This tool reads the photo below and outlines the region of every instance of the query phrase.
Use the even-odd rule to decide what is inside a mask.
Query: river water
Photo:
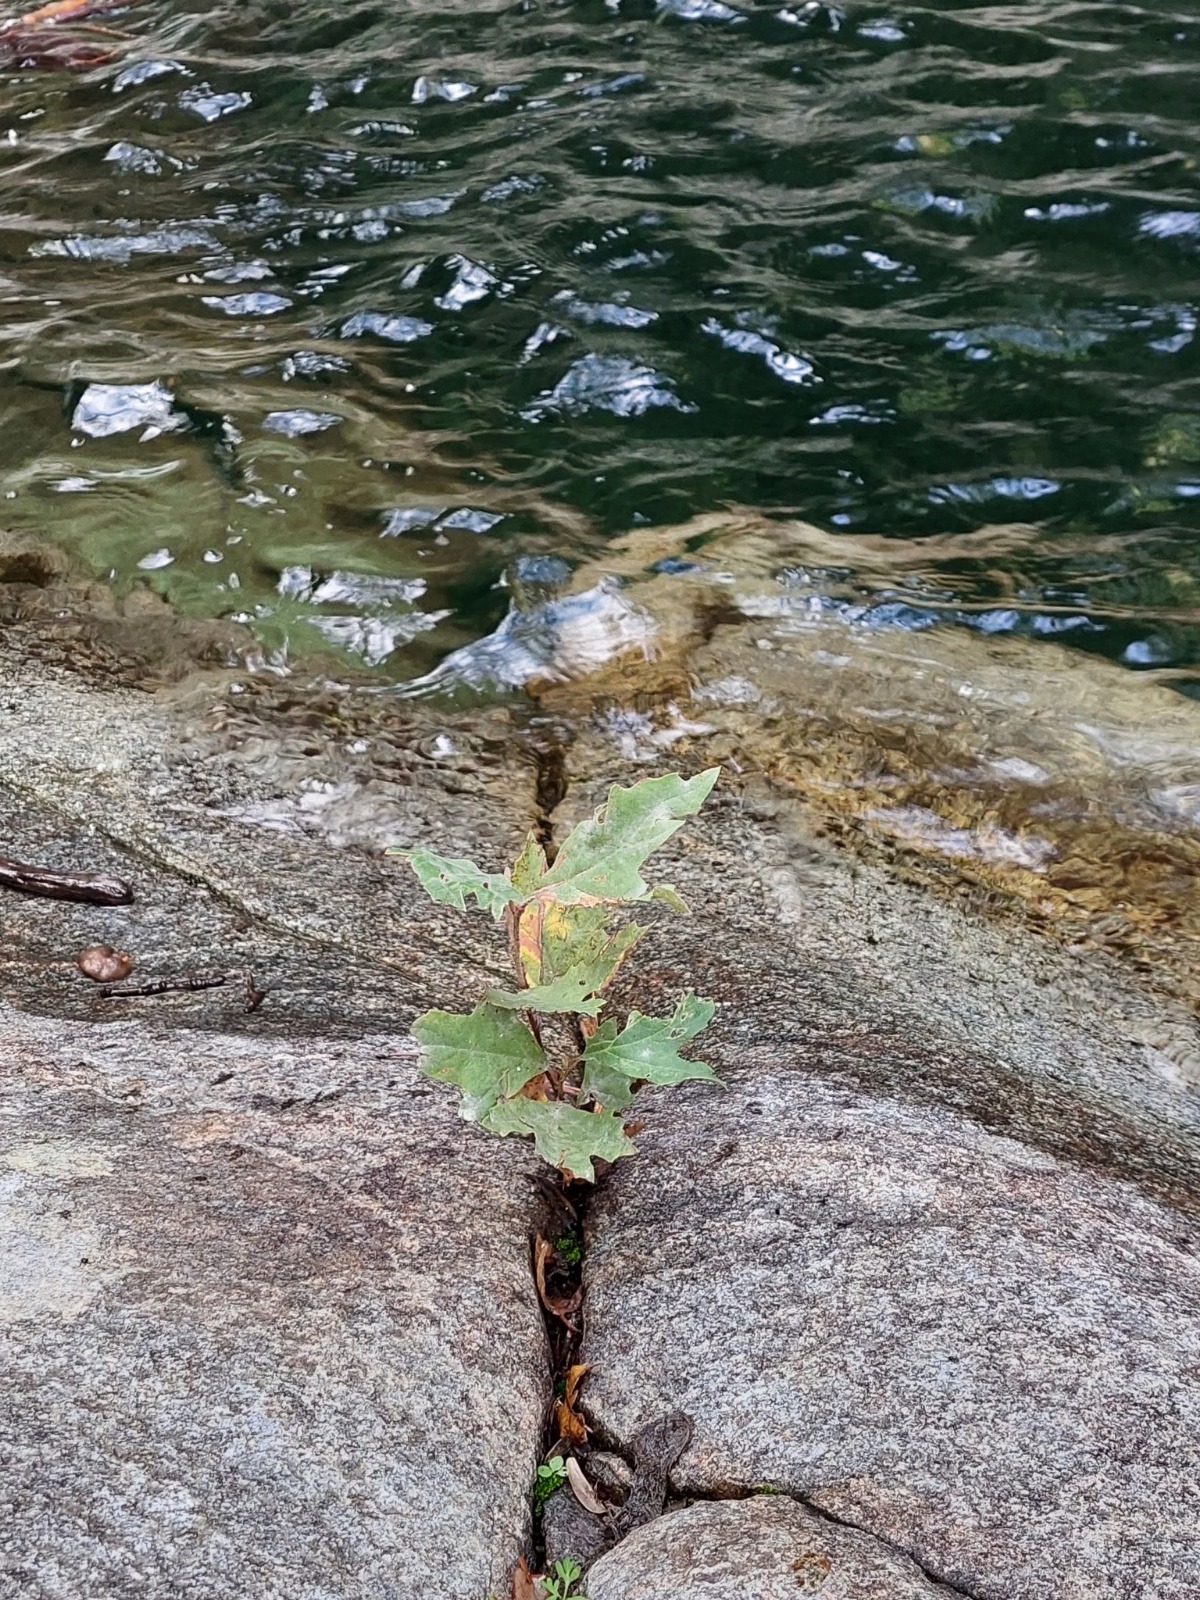
[[[52,536],[116,586],[151,585],[187,611],[249,620],[278,663],[327,646],[404,682],[497,627],[516,596],[600,559],[614,537],[732,505],[804,520],[830,537],[834,558],[804,576],[906,629],[939,626],[1065,642],[1191,691],[1200,649],[1200,418],[1196,417],[1200,17],[1165,5],[783,5],[719,0],[338,4],[145,0],[103,19],[120,37],[92,36],[105,61],[84,72],[15,69],[3,74],[0,480],[6,522]],[[862,539],[889,541],[890,561],[856,570]]]

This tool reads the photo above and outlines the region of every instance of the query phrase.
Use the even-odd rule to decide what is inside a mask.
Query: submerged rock
[[[0,584],[30,589],[48,588],[63,578],[67,571],[68,565],[66,558],[55,546],[18,531],[0,529]]]
[[[530,682],[545,710],[595,729],[613,758],[655,762],[668,754],[763,775],[853,848],[942,893],[971,893],[986,910],[1032,924],[1059,942],[1105,949],[1194,1006],[1200,1004],[1200,831],[1200,705],[1154,680],[1047,640],[987,635],[878,598],[913,557],[892,541],[825,534],[814,527],[735,512],[631,533],[574,576],[576,611],[563,609],[554,651]],[[612,641],[606,660],[589,657],[583,645],[594,633],[580,613],[587,595],[602,593],[642,618],[636,646]],[[957,539],[962,559],[978,558],[982,535]]]

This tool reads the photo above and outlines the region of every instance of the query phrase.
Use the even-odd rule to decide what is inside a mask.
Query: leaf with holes
[[[422,1047],[423,1069],[430,1078],[457,1086],[463,1095],[461,1114],[468,1120],[483,1122],[496,1103],[516,1094],[545,1069],[545,1056],[523,1021],[513,1013],[484,1003],[467,1015],[434,1010],[425,1014],[413,1025],[413,1033]]]
[[[420,849],[408,852],[396,850],[388,853],[406,857],[426,892],[433,901],[466,910],[468,898],[473,898],[481,908],[490,911],[498,921],[507,905],[521,902],[524,897],[507,875],[484,872],[468,859],[445,857],[431,851]]]
[[[621,1112],[628,1108],[634,1097],[634,1083],[629,1077],[614,1068],[599,1051],[594,1057],[589,1055],[592,1039],[585,1044],[580,1100],[612,1112]]]
[[[537,894],[565,905],[601,905],[650,899],[652,892],[640,874],[647,858],[679,829],[686,818],[697,813],[715,784],[720,770],[713,768],[687,781],[676,774],[644,780],[630,788],[611,787],[606,804],[590,819],[578,824],[564,843],[553,864],[537,881]]]
[[[543,1102],[518,1098],[503,1101],[493,1106],[484,1120],[484,1126],[501,1135],[525,1135],[533,1137],[538,1154],[549,1163],[574,1178],[592,1182],[595,1176],[594,1159],[614,1160],[636,1153],[636,1147],[626,1135],[619,1117],[611,1114],[586,1112],[560,1102]]]
[[[594,1180],[596,1160],[612,1161],[636,1152],[631,1137],[640,1124],[623,1119],[641,1083],[667,1084],[714,1076],[707,1065],[685,1059],[680,1052],[709,1022],[715,1006],[689,992],[669,1019],[630,1014],[625,1026],[600,1020],[606,993],[627,956],[648,931],[631,921],[612,932],[610,907],[656,900],[682,912],[687,907],[671,887],[649,887],[642,875],[647,858],[699,810],[719,776],[714,768],[689,779],[673,773],[610,789],[605,806],[573,830],[552,862],[539,836],[531,833],[510,872],[487,872],[470,861],[423,849],[390,851],[407,859],[433,901],[465,910],[472,901],[504,923],[514,987],[495,986],[470,1016],[434,1010],[413,1024],[427,1075],[460,1088],[463,1115],[498,1134],[530,1136],[540,1156],[572,1178]]]

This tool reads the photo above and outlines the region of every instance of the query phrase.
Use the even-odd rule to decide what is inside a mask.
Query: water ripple
[[[523,0],[382,9],[369,0],[162,1],[124,12],[113,61],[78,75],[8,72],[0,151],[5,191],[0,297],[7,517],[56,536],[116,584],[151,583],[189,608],[247,617],[282,651],[319,639],[407,678],[500,629],[523,562],[591,560],[614,533],[743,501],[850,536],[886,537],[911,568],[911,588],[936,579],[934,618],[997,615],[1143,670],[1192,672],[1200,658],[1200,435],[1192,425],[1197,316],[1199,26],[1172,6],[783,4],[776,0],[586,0],[532,11]],[[426,588],[419,603],[348,588],[334,618],[319,577],[347,573]],[[932,562],[928,552],[960,534],[977,539],[969,558]],[[280,572],[311,569],[309,587],[281,593]]]

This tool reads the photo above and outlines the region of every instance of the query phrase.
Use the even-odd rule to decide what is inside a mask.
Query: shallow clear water
[[[512,598],[598,556],[615,533],[736,503],[896,544],[885,576],[829,568],[830,591],[896,610],[890,621],[1044,635],[1187,681],[1200,656],[1200,417],[1196,415],[1200,16],[1164,5],[792,5],[663,0],[384,5],[146,0],[105,21],[126,35],[92,72],[5,72],[0,130],[0,487],[9,524],[53,535],[118,584],[149,583],[190,611],[250,618],[273,650],[300,654],[323,640],[405,680],[498,625]]]

